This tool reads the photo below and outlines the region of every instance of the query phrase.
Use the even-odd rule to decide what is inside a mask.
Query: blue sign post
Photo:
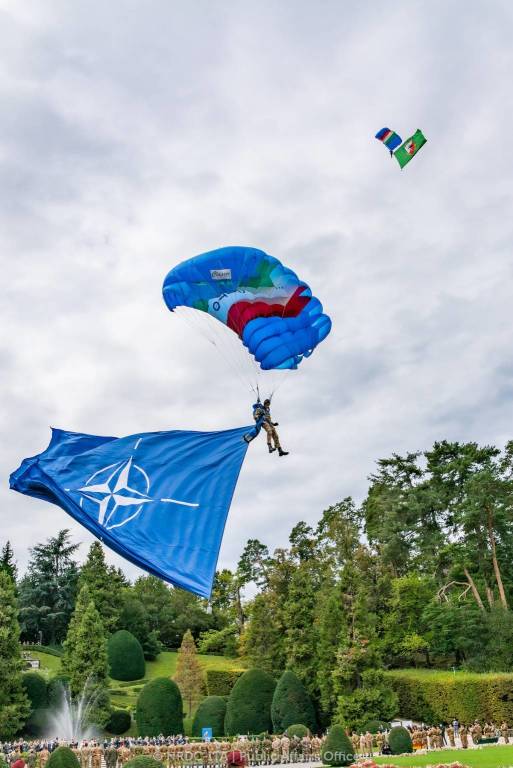
[[[212,728],[210,727],[203,727],[202,730],[202,737],[205,742],[209,742],[212,740],[213,732]]]

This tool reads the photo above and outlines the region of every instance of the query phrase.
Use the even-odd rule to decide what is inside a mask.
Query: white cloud
[[[513,115],[511,86],[513,11],[507,1],[484,6],[461,3],[339,3],[163,2],[17,3],[1,1],[0,246],[3,292],[1,468],[4,479],[24,456],[36,454],[48,439],[48,424],[98,434],[126,434],[149,429],[230,427],[249,421],[251,399],[214,351],[168,313],[160,298],[162,278],[177,261],[224,244],[256,245],[282,259],[309,281],[335,322],[331,336],[278,393],[274,405],[289,458],[268,457],[263,441],[250,447],[229,519],[219,564],[234,565],[247,537],[258,537],[272,547],[285,544],[290,527],[300,519],[313,523],[324,507],[351,493],[360,499],[375,460],[393,451],[418,450],[443,437],[501,443],[511,436],[513,371],[509,359],[513,343],[511,315],[512,170],[508,131]],[[68,525],[83,542],[91,538],[58,508],[8,492],[5,481],[1,492],[1,541],[10,538],[23,567],[29,546]],[[420,126],[429,140],[419,155],[403,172],[372,136],[386,124],[406,137]]]

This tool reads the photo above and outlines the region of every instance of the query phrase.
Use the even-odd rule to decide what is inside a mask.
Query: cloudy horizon
[[[252,397],[213,348],[167,311],[160,294],[166,272],[183,259],[225,245],[252,245],[277,257],[307,281],[334,322],[331,335],[277,393],[272,406],[289,457],[268,456],[263,438],[249,446],[227,524],[218,567],[234,567],[247,539],[258,538],[272,549],[287,545],[289,530],[301,519],[314,526],[325,508],[350,495],[361,502],[376,461],[395,452],[422,450],[443,439],[502,445],[513,436],[512,290],[513,160],[507,131],[513,117],[513,6],[507,2],[372,2],[232,1],[70,3],[0,0],[0,165],[0,250],[3,275],[1,365],[2,370],[0,544],[10,539],[21,571],[26,567],[29,547],[69,527],[84,559],[92,537],[59,508],[8,491],[8,477],[24,457],[38,454],[49,441],[49,426],[107,436],[166,429],[223,429],[250,423]],[[429,142],[403,171],[373,136],[385,124],[405,138],[421,128]],[[134,579],[139,570],[109,552],[109,559]]]

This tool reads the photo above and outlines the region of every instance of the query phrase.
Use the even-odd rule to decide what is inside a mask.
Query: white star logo
[[[82,495],[79,502],[82,508],[85,499],[97,505],[98,523],[108,530],[123,526],[138,516],[146,504],[157,501],[176,504],[189,507],[198,507],[199,504],[167,498],[154,499],[149,495],[150,487],[150,480],[147,474],[141,466],[134,463],[132,455],[128,460],[123,460],[98,470],[90,476],[84,485],[76,490]],[[138,439],[133,450],[136,450],[142,439]]]

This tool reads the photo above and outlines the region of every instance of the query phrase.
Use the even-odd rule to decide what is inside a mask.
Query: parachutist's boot
[[[272,453],[277,449],[274,447],[270,444],[268,444],[268,447],[269,453]]]
[[[289,455],[289,452],[285,451],[281,448],[279,448],[279,456],[284,456]]]

